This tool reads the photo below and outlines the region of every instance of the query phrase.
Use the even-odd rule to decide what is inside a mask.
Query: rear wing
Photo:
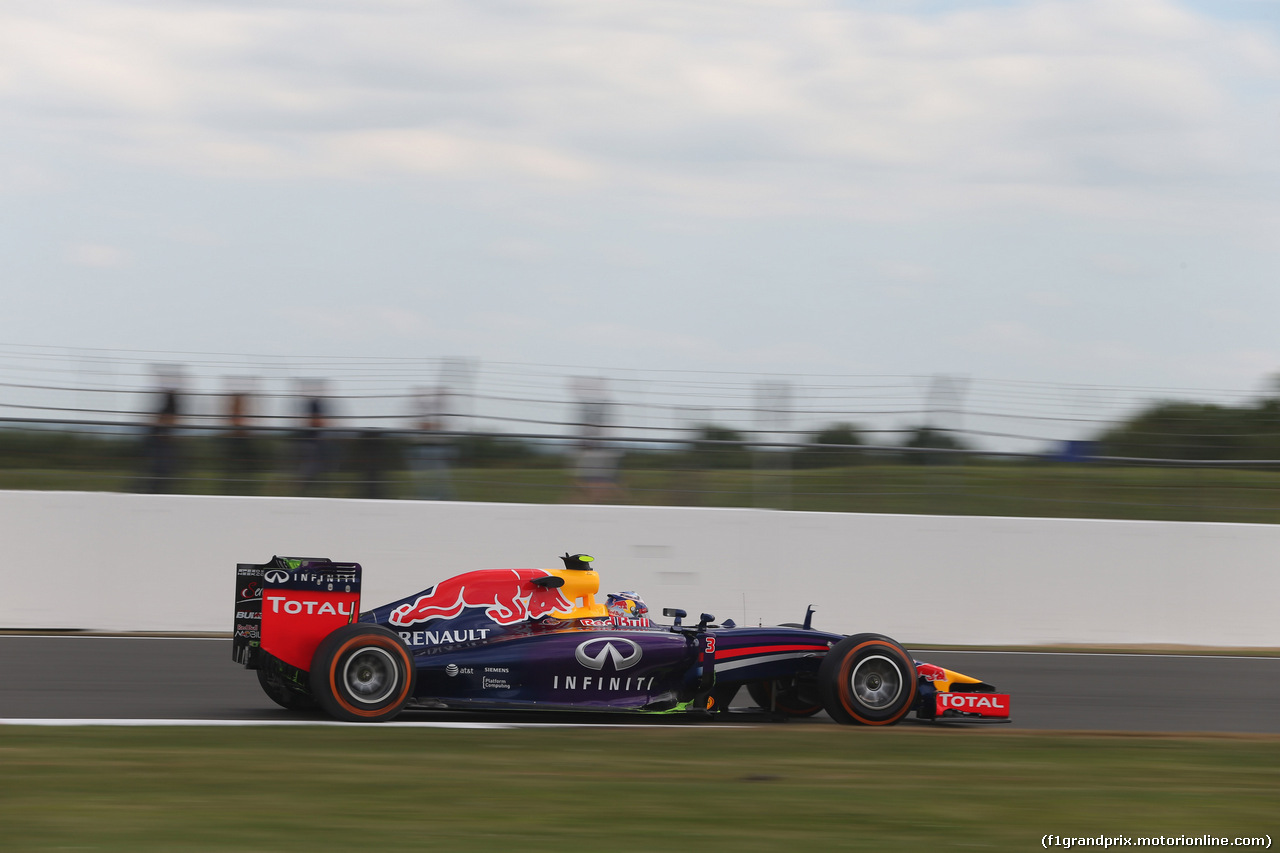
[[[234,661],[252,669],[259,668],[263,654],[269,655],[301,670],[310,670],[312,654],[322,639],[338,627],[359,621],[361,566],[356,563],[340,563],[324,558],[294,558],[277,556],[265,564],[237,563],[235,609],[232,656]]]

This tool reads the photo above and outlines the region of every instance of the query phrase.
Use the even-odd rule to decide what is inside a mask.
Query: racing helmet
[[[643,617],[648,613],[648,609],[638,594],[632,591],[623,591],[618,593],[608,593],[606,599],[606,606],[610,616],[623,616],[631,618],[638,618]]]

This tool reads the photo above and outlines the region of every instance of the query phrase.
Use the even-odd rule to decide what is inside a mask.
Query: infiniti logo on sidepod
[[[285,583],[289,578],[289,573],[282,570],[269,570],[264,575],[264,580],[270,583]]]
[[[579,664],[591,670],[603,670],[606,660],[612,660],[614,671],[621,671],[635,666],[642,658],[642,649],[635,641],[621,637],[599,637],[580,643],[575,652],[575,657]],[[592,647],[599,648],[595,655],[591,654]],[[629,654],[620,651],[619,647],[628,650]]]

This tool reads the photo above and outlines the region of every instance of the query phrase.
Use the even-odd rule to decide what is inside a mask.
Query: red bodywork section
[[[947,680],[946,670],[943,667],[926,663],[916,662],[917,674],[929,682],[943,681]]]
[[[486,615],[497,624],[506,625],[530,619],[537,619],[557,611],[569,611],[574,605],[556,588],[546,588],[531,583],[532,579],[550,576],[550,572],[540,569],[489,569],[465,573],[436,584],[410,604],[400,606],[392,612],[388,622],[397,626],[406,626],[438,618],[454,618],[467,608],[485,608]]]
[[[312,590],[275,589],[268,586],[262,597],[261,648],[267,653],[294,667],[304,670],[310,670],[315,649],[326,636],[341,626],[358,620],[360,595],[356,592],[337,592],[318,589]]]
[[[717,659],[724,660],[742,657],[792,652],[806,652],[814,655],[823,654],[830,650],[827,643],[820,644],[775,644],[729,649],[722,649],[717,652]]]

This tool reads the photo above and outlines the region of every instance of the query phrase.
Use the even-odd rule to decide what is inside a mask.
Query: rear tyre
[[[264,659],[260,661],[257,671],[258,681],[265,694],[274,702],[283,708],[293,711],[313,710],[316,706],[315,698],[302,691],[306,688],[300,685],[298,689],[290,687],[280,669],[281,664],[275,659],[263,653]]]
[[[311,691],[322,709],[336,719],[353,722],[381,722],[395,718],[412,695],[416,674],[408,648],[397,635],[383,627],[369,624],[351,624],[335,630],[320,643],[313,657],[310,675]]]
[[[819,699],[813,695],[812,682],[808,685],[809,689],[805,690],[802,685],[798,685],[795,678],[781,678],[777,679],[752,682],[747,685],[748,692],[754,702],[762,709],[779,713],[789,717],[811,717],[823,709],[823,705]]]
[[[819,682],[824,707],[832,718],[841,723],[859,725],[892,725],[903,719],[915,704],[917,693],[916,669],[911,658],[897,642],[885,636],[873,634],[858,634],[845,639],[832,648],[824,658],[819,671]]]

